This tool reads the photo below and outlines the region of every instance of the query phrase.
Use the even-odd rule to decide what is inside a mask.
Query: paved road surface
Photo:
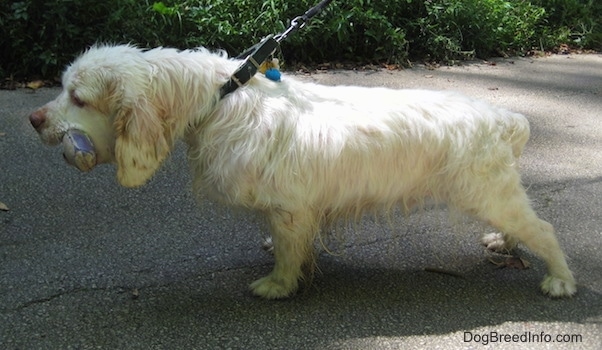
[[[0,201],[11,209],[0,213],[0,349],[411,349],[415,348],[482,349],[487,341],[500,346],[502,333],[517,336],[516,342],[503,342],[504,348],[594,349],[602,347],[602,54],[495,60],[494,64],[476,62],[458,67],[429,70],[419,66],[403,71],[338,71],[301,75],[301,79],[329,84],[353,84],[399,88],[415,87],[459,90],[528,115],[532,125],[532,137],[522,161],[524,179],[538,214],[553,223],[579,283],[578,295],[568,300],[551,300],[541,295],[538,286],[545,271],[542,261],[521,249],[521,256],[533,264],[529,270],[499,269],[488,261],[489,256],[477,243],[479,234],[490,229],[463,217],[451,223],[443,209],[434,209],[408,218],[397,218],[393,230],[368,218],[359,232],[332,246],[337,254],[320,256],[320,271],[312,286],[289,301],[265,301],[252,297],[247,290],[248,283],[271,270],[272,258],[260,249],[261,221],[242,213],[232,213],[209,204],[196,206],[189,189],[190,180],[181,145],[149,185],[135,190],[118,187],[112,166],[102,166],[85,175],[63,163],[59,148],[43,147],[25,118],[30,111],[57,96],[59,89],[0,91]],[[575,344],[559,344],[557,335],[577,335]],[[460,276],[433,272],[432,268],[443,268]]]

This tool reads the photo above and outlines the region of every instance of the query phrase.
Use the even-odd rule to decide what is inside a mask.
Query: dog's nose
[[[43,110],[35,110],[29,117],[30,122],[32,126],[36,129],[40,128],[45,122],[46,120],[46,116]]]

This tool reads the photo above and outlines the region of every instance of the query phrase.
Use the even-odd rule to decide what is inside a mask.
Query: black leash
[[[241,87],[249,81],[255,74],[263,62],[275,52],[281,42],[291,34],[306,26],[310,19],[319,13],[329,4],[334,0],[323,0],[315,6],[311,8],[302,15],[296,17],[291,21],[291,25],[283,32],[275,36],[269,35],[263,39],[257,44],[248,49],[235,58],[245,60],[228,81],[221,87],[220,92],[221,98]]]

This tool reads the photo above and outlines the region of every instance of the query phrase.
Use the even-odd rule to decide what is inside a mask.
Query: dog
[[[450,91],[402,90],[348,86],[325,86],[301,82],[287,76],[277,83],[257,74],[248,83],[222,98],[220,90],[242,62],[204,48],[182,51],[168,48],[142,49],[129,45],[95,45],[78,57],[62,74],[63,90],[57,98],[33,112],[28,118],[44,143],[58,145],[70,130],[77,130],[87,136],[93,155],[91,167],[103,163],[116,163],[118,182],[127,188],[145,185],[168,156],[176,140],[181,139],[187,144],[195,194],[235,207],[248,208],[264,215],[270,228],[275,264],[271,273],[249,285],[253,294],[270,299],[286,298],[295,293],[309,266],[314,264],[314,242],[329,225],[340,220],[357,220],[365,211],[400,209],[407,211],[429,198],[484,221],[500,231],[483,237],[483,243],[491,249],[510,250],[520,242],[546,262],[548,271],[541,285],[542,292],[552,297],[569,297],[576,292],[575,282],[550,224],[538,218],[530,204],[518,172],[518,160],[530,134],[528,120],[522,115]]]

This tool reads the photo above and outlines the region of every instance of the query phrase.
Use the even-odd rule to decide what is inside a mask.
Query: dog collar
[[[260,42],[239,56],[237,58],[244,58],[244,61],[230,78],[220,89],[220,98],[224,97],[228,94],[245,85],[255,74],[263,62],[275,51],[279,44],[274,38],[273,35],[269,35]]]

